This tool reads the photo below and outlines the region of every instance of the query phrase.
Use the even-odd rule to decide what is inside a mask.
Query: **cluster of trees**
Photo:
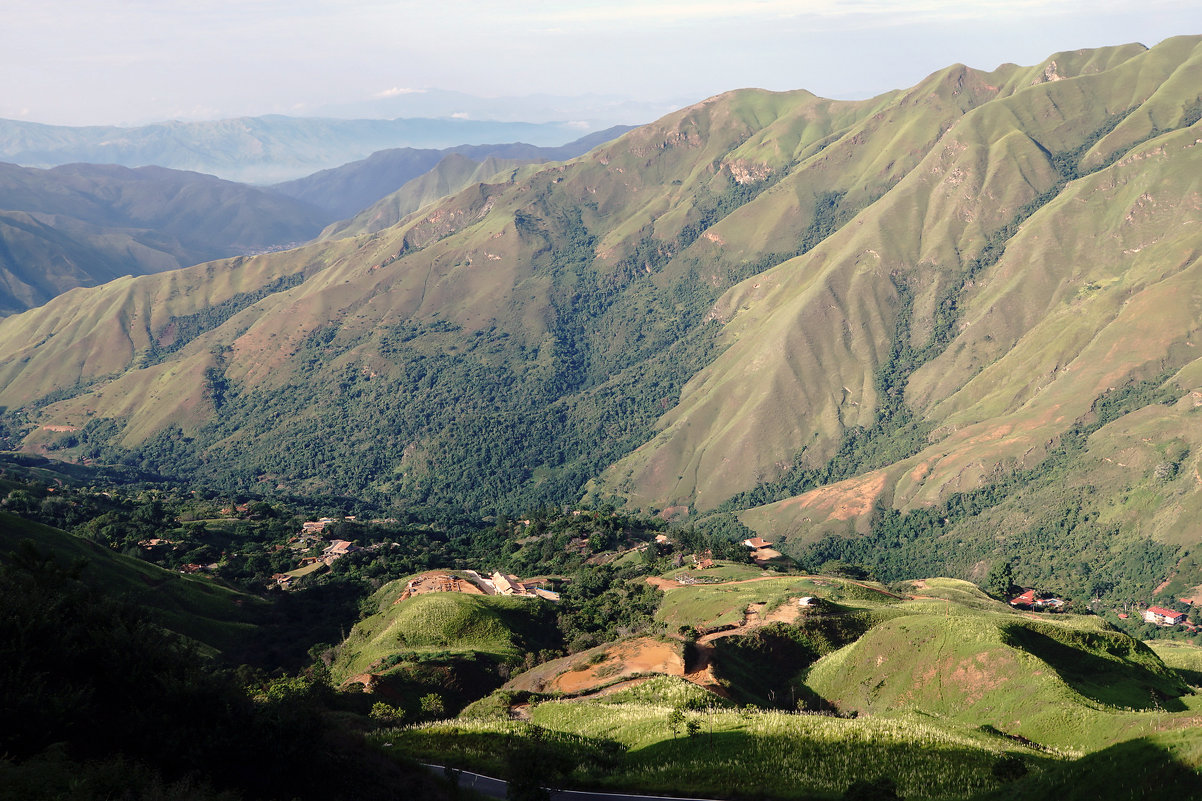
[[[783,170],[762,181],[741,184],[722,174],[711,190],[699,191],[682,232],[670,239],[657,238],[649,228],[616,265],[596,262],[598,209],[588,204],[564,205],[549,190],[536,194],[514,220],[530,247],[533,275],[548,285],[548,331],[540,343],[494,328],[468,334],[442,320],[408,321],[391,329],[360,331],[334,323],[313,332],[300,349],[294,373],[280,386],[252,389],[227,380],[219,357],[207,373],[207,398],[221,413],[199,432],[165,431],[131,451],[115,445],[120,426],[100,423],[62,443],[92,459],[205,481],[230,491],[254,488],[263,476],[376,499],[512,514],[545,503],[560,503],[579,498],[588,479],[650,437],[655,420],[677,399],[683,384],[716,355],[718,325],[706,315],[719,295],[732,284],[812,247],[846,222],[854,212],[839,191],[816,196],[813,220],[793,252],[771,255],[752,264],[720,266],[681,263],[669,280],[659,274],[709,227],[770,187]],[[176,318],[143,357],[148,366],[266,294],[288,288],[294,276],[189,316]],[[391,367],[376,374],[349,363],[337,370],[330,367],[351,351],[384,359]]]

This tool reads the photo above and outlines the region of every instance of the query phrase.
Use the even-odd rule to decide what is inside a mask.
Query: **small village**
[[[361,546],[345,539],[324,537],[326,530],[341,522],[356,522],[354,515],[340,518],[326,517],[302,522],[299,532],[278,548],[294,551],[298,561],[296,568],[271,575],[272,585],[284,590],[295,589],[303,578],[325,572],[344,556],[362,551],[375,551],[395,547],[395,543],[384,542]],[[524,579],[499,571],[462,570],[454,573],[443,570],[427,572],[412,579],[400,600],[428,592],[450,592],[559,601],[559,594],[551,589],[549,578]],[[1155,605],[1140,610],[1115,611],[1117,619],[1125,621],[1135,618],[1164,629],[1176,629],[1196,635],[1202,628],[1189,620],[1189,613]],[[1007,602],[1016,610],[1041,613],[1058,613],[1071,611],[1073,604],[1065,599],[1031,588],[1022,589]],[[786,563],[789,559],[773,547],[774,543],[756,535],[742,541],[753,563],[761,567]],[[712,552],[704,551],[693,555],[687,560],[692,570],[703,571],[714,565]],[[219,564],[189,564],[179,565],[180,573],[213,573]],[[174,544],[171,540],[155,538],[138,543],[145,549],[165,548]],[[682,584],[707,583],[706,577],[683,575],[677,580]],[[669,537],[658,533],[653,541],[657,547],[669,545]],[[572,541],[568,546],[583,550],[588,544],[582,539]],[[395,522],[387,520],[364,520],[368,524]],[[1180,603],[1193,607],[1192,599],[1182,598]],[[684,566],[685,560],[677,555],[676,567]],[[631,550],[641,550],[648,546],[644,543]],[[530,521],[517,521],[529,527]],[[621,552],[606,557],[621,556]]]
[[[1010,599],[1009,604],[1016,609],[1040,612],[1064,612],[1069,610],[1071,604],[1060,598],[1039,593],[1034,588],[1026,588],[1019,594]],[[1188,620],[1188,613],[1153,605],[1144,609],[1138,616],[1142,621],[1164,628],[1181,627],[1191,633],[1198,633],[1199,627]],[[1129,620],[1132,614],[1128,612],[1116,612],[1116,616],[1121,620]],[[1192,607],[1194,602],[1190,599],[1182,598],[1181,603]]]
[[[559,601],[559,594],[546,588],[548,579],[522,580],[515,576],[497,571],[485,576],[474,570],[464,570],[461,577],[444,571],[424,574],[411,580],[399,600],[404,600],[414,595],[432,592],[453,592]],[[329,517],[324,517],[317,520],[302,522],[300,533],[289,540],[288,545],[300,558],[300,565],[294,570],[275,574],[271,578],[281,589],[292,589],[298,580],[323,571],[348,554],[364,551],[374,551],[395,547],[395,543],[385,542],[362,546],[346,540],[335,538],[327,540],[322,536],[326,529],[339,521]],[[341,519],[355,523],[353,515]]]

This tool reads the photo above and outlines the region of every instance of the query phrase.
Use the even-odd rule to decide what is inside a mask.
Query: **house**
[[[1040,609],[1058,611],[1062,610],[1066,604],[1062,599],[1053,597],[1034,600],[1033,608]]]
[[[302,534],[309,533],[321,533],[327,526],[332,525],[335,521],[331,518],[325,517],[315,521],[307,521],[302,523]]]
[[[1156,606],[1151,606],[1143,614],[1143,618],[1147,622],[1162,626],[1171,626],[1178,625],[1185,622],[1186,614]]]
[[[744,546],[757,550],[770,547],[773,543],[765,540],[759,537],[755,537],[742,541]]]
[[[322,556],[322,560],[328,565],[345,555],[361,550],[361,548],[349,541],[336,539],[323,549]]]
[[[1009,601],[1010,605],[1017,607],[1032,607],[1036,602],[1035,589],[1029,589]]]
[[[525,594],[525,591],[516,576],[509,575],[496,571],[491,576],[491,581],[496,590],[497,594],[506,595]]]

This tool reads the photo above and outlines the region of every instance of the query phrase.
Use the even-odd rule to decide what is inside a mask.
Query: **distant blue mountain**
[[[274,115],[203,122],[169,122],[130,128],[110,126],[59,126],[0,119],[0,160],[38,168],[73,163],[102,163],[133,167],[151,165],[201,172],[240,182],[266,184],[287,181],[364,158],[377,151],[394,148],[437,148],[505,142],[523,142],[537,146],[558,146],[591,132],[589,127],[571,123],[498,122],[460,119],[411,118],[387,120],[298,118]]]

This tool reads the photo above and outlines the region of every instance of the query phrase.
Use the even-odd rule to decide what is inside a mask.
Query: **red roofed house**
[[[1025,591],[1009,601],[1012,606],[1023,606],[1030,607],[1036,602],[1035,589],[1030,589]]]
[[[322,560],[328,565],[349,553],[352,553],[363,549],[349,541],[336,539],[323,549],[322,556]]]
[[[1163,626],[1168,626],[1179,625],[1185,621],[1186,615],[1182,613],[1156,606],[1152,606],[1143,613],[1144,620],[1148,622]]]
[[[760,549],[769,547],[774,544],[759,537],[744,540],[743,544],[747,547],[754,549]]]

